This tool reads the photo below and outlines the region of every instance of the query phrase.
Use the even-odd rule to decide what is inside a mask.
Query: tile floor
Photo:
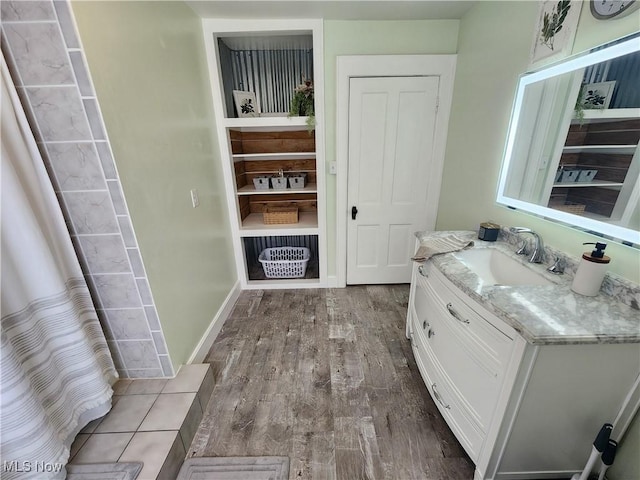
[[[175,479],[200,422],[214,387],[214,378],[209,364],[183,365],[174,379],[163,379],[119,380],[114,387],[113,407],[107,415],[90,423],[77,437],[72,446],[70,463],[75,464],[114,462],[143,462],[144,466],[137,480],[171,480]]]

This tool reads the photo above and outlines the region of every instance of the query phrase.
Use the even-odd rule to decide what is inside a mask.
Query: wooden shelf
[[[293,189],[289,188],[282,190],[270,189],[262,190],[258,190],[252,185],[246,185],[237,190],[238,195],[271,195],[288,194],[311,193],[317,193],[317,186],[314,182],[306,185],[303,189]]]
[[[318,221],[316,212],[299,212],[299,222],[295,224],[271,225],[265,225],[263,219],[263,215],[259,213],[253,213],[248,215],[243,221],[240,230],[241,237],[274,235],[310,235],[318,233]]]
[[[563,148],[563,153],[590,153],[613,154],[627,154],[632,155],[635,151],[637,145],[584,145],[580,146],[567,146]]]
[[[596,122],[601,122],[604,120],[625,120],[631,118],[640,118],[640,108],[625,108],[621,109],[591,109],[583,110],[583,119],[581,120],[574,117],[572,121],[573,124],[582,124]]]
[[[554,183],[553,188],[565,188],[588,187],[622,187],[623,183],[603,181],[595,181],[591,182],[576,182],[558,183]]]
[[[315,158],[317,154],[314,152],[278,152],[274,153],[264,153],[242,154],[235,154],[232,156],[234,161],[241,161],[245,160],[249,161],[286,160],[297,160]]]
[[[275,279],[253,280],[248,280],[247,285],[247,289],[259,289],[270,288],[275,289],[282,288],[300,288],[300,286],[320,286],[321,284],[320,279],[314,279]]]
[[[242,130],[247,129],[258,131],[278,130],[282,131],[287,130],[303,130],[308,128],[306,123],[308,117],[250,117],[246,118],[228,118],[224,119],[224,126],[227,128],[238,129]]]

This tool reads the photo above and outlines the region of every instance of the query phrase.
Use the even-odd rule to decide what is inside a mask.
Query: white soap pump
[[[596,246],[591,253],[587,252],[583,253],[581,261],[573,280],[571,288],[574,292],[587,296],[596,296],[599,292],[607,270],[607,266],[611,260],[608,256],[604,255],[605,243],[598,243],[588,242],[583,245],[591,244]]]

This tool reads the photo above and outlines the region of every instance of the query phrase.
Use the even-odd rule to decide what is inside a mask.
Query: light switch
[[[191,199],[193,208],[195,208],[199,206],[199,200],[198,193],[197,189],[191,189],[190,194],[191,192]]]

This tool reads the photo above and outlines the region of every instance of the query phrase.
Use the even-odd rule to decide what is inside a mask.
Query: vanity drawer
[[[453,393],[459,397],[459,401],[467,411],[478,429],[484,432],[488,429],[501,388],[503,376],[496,362],[481,349],[454,329],[447,317],[448,313],[437,304],[435,299],[420,288],[415,295],[416,320],[414,324],[414,332],[432,354],[443,371]]]
[[[463,342],[479,356],[479,360],[486,364],[494,372],[502,372],[506,367],[505,361],[509,356],[512,346],[513,333],[510,328],[499,319],[469,298],[463,298],[457,293],[458,288],[449,281],[433,265],[429,264],[423,270],[428,276],[426,277],[418,273],[416,277],[416,294],[421,291],[433,299],[434,304],[444,313],[443,317]]]
[[[412,337],[412,343],[415,360],[427,388],[434,402],[458,440],[474,463],[477,462],[484,439],[484,435],[470,418],[465,408],[460,402],[458,397],[451,391],[445,376],[438,366],[429,347],[425,344],[420,332],[416,330]]]

